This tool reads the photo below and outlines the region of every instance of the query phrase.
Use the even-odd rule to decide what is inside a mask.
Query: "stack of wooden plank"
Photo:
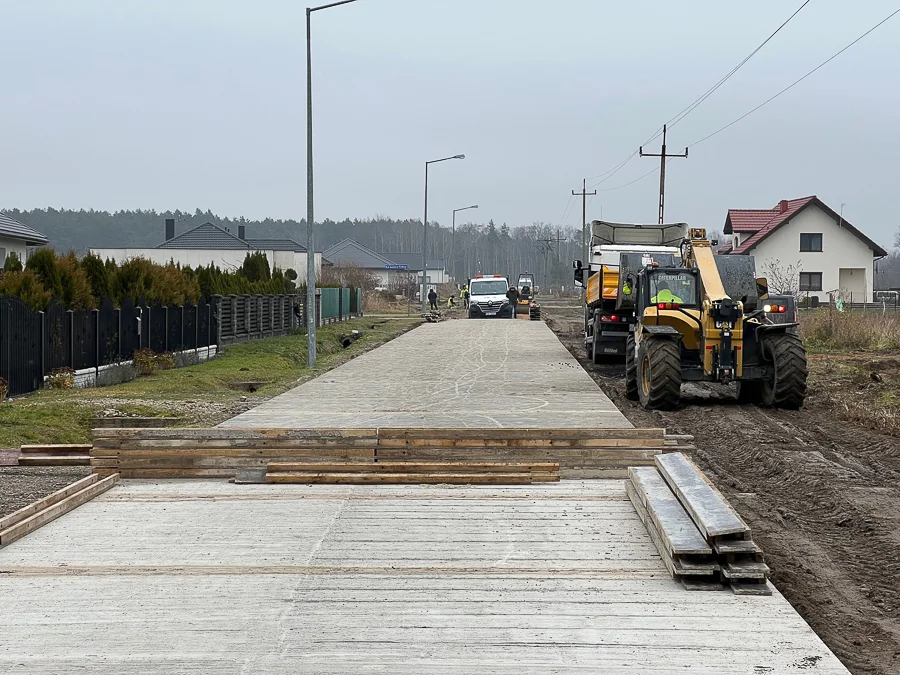
[[[42,526],[81,505],[112,487],[118,480],[118,475],[113,475],[101,480],[95,473],[28,506],[0,519],[0,547],[8,545]]]
[[[719,590],[728,585],[735,594],[772,595],[768,582],[769,567],[764,563],[761,549],[752,539],[750,529],[720,493],[688,457],[679,452],[655,457],[655,467],[630,467],[626,491],[669,572],[691,590]]]
[[[20,447],[19,466],[90,466],[90,452],[92,448],[92,444],[44,444],[42,445],[23,445]]]
[[[90,465],[103,476],[119,471],[123,478],[146,478],[235,477],[237,472],[250,469],[264,470],[269,462],[378,462],[387,461],[430,462],[445,461],[525,463],[558,463],[563,478],[625,478],[629,466],[652,466],[655,457],[661,453],[691,448],[689,436],[668,436],[663,429],[394,429],[287,429],[241,428],[169,429],[94,429]]]
[[[330,463],[318,462],[296,463],[269,463],[265,476],[266,483],[292,483],[309,484],[313,483],[446,484],[527,484],[538,482],[556,482],[560,480],[560,468],[558,463],[455,462],[379,462],[346,462]]]

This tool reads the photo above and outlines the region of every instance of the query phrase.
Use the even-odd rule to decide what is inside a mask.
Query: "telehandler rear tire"
[[[780,333],[764,337],[763,348],[771,359],[774,367],[774,376],[772,381],[763,382],[761,388],[761,402],[764,406],[793,410],[798,409],[803,405],[807,391],[807,379],[808,373],[806,353],[801,340],[797,334],[787,333]]]
[[[635,340],[633,334],[629,334],[626,343],[625,366],[625,395],[626,399],[634,401],[639,400],[637,366],[637,358],[635,354]]]
[[[679,343],[669,338],[648,337],[643,339],[639,348],[637,368],[638,392],[641,405],[646,409],[669,410],[676,408],[680,402],[681,372],[681,359]]]

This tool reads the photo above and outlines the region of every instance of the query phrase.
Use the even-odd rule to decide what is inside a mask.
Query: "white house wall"
[[[25,241],[11,238],[0,237],[0,270],[5,263],[6,257],[11,253],[15,252],[23,263],[26,261],[27,249]]]
[[[247,250],[164,249],[152,248],[131,248],[109,249],[91,248],[91,252],[105,260],[111,259],[120,264],[132,258],[143,258],[164,266],[171,261],[194,268],[207,266],[212,263],[224,271],[233,271],[242,265],[247,254]],[[301,279],[305,278],[306,270],[306,253],[286,251],[260,251],[266,255],[271,267],[277,267],[283,270],[294,269]],[[317,276],[321,269],[321,254],[316,253]]]
[[[776,260],[780,262],[781,270],[800,262],[800,272],[822,272],[822,291],[809,292],[809,296],[818,295],[821,300],[827,300],[828,292],[841,291],[840,269],[856,269],[864,271],[864,281],[859,278],[859,272],[852,275],[854,288],[844,289],[847,301],[852,289],[854,301],[864,301],[859,295],[859,288],[865,287],[865,301],[873,301],[873,250],[849,229],[838,227],[838,223],[818,207],[813,205],[808,207],[772,233],[750,252],[756,259],[757,274],[761,276],[771,276],[770,268]],[[822,233],[822,252],[800,252],[800,233]]]

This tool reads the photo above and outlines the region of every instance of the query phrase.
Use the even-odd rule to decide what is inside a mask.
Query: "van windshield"
[[[508,290],[507,281],[502,280],[494,280],[476,281],[471,284],[470,289],[470,295],[474,296],[479,295],[505,295]]]

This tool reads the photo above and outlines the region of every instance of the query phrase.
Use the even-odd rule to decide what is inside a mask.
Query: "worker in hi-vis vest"
[[[667,282],[664,281],[660,281],[657,286],[657,292],[655,296],[651,298],[651,303],[658,303],[662,302],[667,303],[675,303],[682,304],[683,300],[679,297],[673,294],[669,288]]]

